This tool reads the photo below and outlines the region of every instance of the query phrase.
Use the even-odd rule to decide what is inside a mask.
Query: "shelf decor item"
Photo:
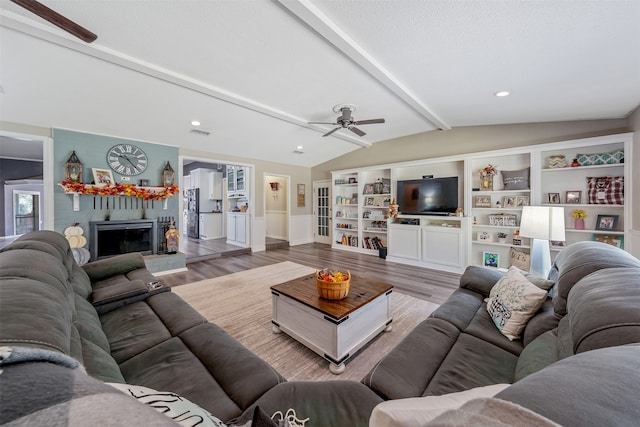
[[[346,298],[349,291],[351,274],[349,270],[347,273],[337,272],[327,269],[325,269],[316,271],[317,290],[321,298],[332,300],[338,300]]]
[[[588,204],[601,204],[624,205],[624,176],[602,176],[600,177],[587,177],[587,188]]]
[[[490,164],[480,170],[481,186],[481,190],[486,191],[493,191],[493,176],[497,174],[497,168]]]
[[[483,254],[483,265],[486,267],[492,267],[497,268],[499,265],[500,254],[491,252],[484,251]]]
[[[173,186],[174,182],[175,173],[171,166],[169,161],[167,161],[162,173],[162,182],[164,187],[169,187]]]
[[[550,155],[548,161],[548,167],[551,168],[563,168],[567,167],[567,163],[565,157],[565,155],[559,154],[557,155]]]
[[[572,211],[572,216],[574,219],[574,228],[577,230],[584,230],[585,228],[584,218],[587,216],[585,211],[581,209],[577,209]]]
[[[596,230],[601,231],[616,231],[617,229],[618,215],[598,215],[596,222]]]
[[[568,204],[580,204],[581,202],[581,191],[566,191],[565,199],[565,203]]]
[[[66,163],[65,168],[65,174],[67,182],[76,183],[82,183],[82,176],[83,166],[74,150],[69,158]]]
[[[536,276],[546,278],[551,268],[550,247],[549,240],[565,240],[564,207],[538,206],[524,206],[523,208],[520,229],[520,236],[531,238],[530,261],[530,272]]]

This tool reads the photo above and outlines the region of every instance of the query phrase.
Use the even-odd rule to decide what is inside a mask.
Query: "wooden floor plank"
[[[390,262],[375,256],[333,249],[328,245],[311,243],[287,247],[282,247],[246,254],[219,257],[187,264],[188,271],[162,276],[161,281],[170,286],[178,286],[184,284],[286,261],[291,261],[318,269],[328,267],[333,269],[346,270],[363,277],[390,283],[399,291],[441,305],[458,286],[460,275],[453,273]]]

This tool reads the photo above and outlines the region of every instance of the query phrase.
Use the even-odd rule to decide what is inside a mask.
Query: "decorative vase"
[[[584,230],[585,228],[585,226],[584,219],[576,218],[575,221],[574,226],[576,230]]]

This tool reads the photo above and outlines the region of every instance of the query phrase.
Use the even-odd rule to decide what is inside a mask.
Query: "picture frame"
[[[366,184],[364,185],[363,194],[367,195],[368,194],[374,194],[374,185],[372,184]]]
[[[477,240],[483,242],[491,242],[492,240],[492,235],[485,231],[483,232],[478,232],[477,235]]]
[[[357,178],[353,177],[349,177],[351,178],[348,178],[348,183],[353,184],[353,183],[357,183]]]
[[[306,201],[306,195],[305,184],[297,184],[297,207],[305,207]]]
[[[489,196],[476,196],[475,195],[474,200],[475,207],[491,207],[491,197]]]
[[[548,193],[548,203],[551,204],[559,204],[560,202],[560,194],[558,193]]]
[[[555,249],[561,249],[567,246],[566,241],[561,241],[551,240],[549,241],[550,245],[550,248]]]
[[[581,195],[582,191],[566,191],[565,198],[565,203],[568,204],[580,204],[581,202]]]
[[[495,252],[484,251],[483,254],[483,264],[485,267],[489,267],[498,268],[499,264],[500,254]]]
[[[514,196],[504,196],[503,201],[503,208],[512,208],[516,207],[516,197]]]
[[[516,202],[516,207],[521,207],[530,205],[529,204],[529,196],[516,196],[515,204]]]
[[[596,230],[601,231],[617,231],[617,226],[619,215],[598,215],[596,222]]]
[[[365,205],[368,206],[374,206],[375,201],[374,197],[366,197],[365,200]]]
[[[624,249],[624,236],[613,236],[601,234],[593,234],[592,240],[612,245],[622,249]]]
[[[93,177],[96,185],[103,184],[113,184],[115,181],[111,170],[107,169],[97,168],[92,168]]]

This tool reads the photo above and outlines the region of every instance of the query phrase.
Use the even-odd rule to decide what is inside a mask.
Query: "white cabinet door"
[[[420,260],[420,226],[414,225],[394,224],[390,224],[389,229],[389,233],[388,256],[403,258],[413,260]]]
[[[212,172],[214,171],[208,173],[208,198],[211,200],[218,200],[222,199],[222,172]]]
[[[230,241],[236,241],[236,215],[232,214],[228,214],[227,219],[227,240]]]
[[[237,215],[236,218],[236,241],[243,244],[247,244],[247,232],[246,221],[247,215]]]
[[[200,214],[199,217],[199,238],[207,238],[206,232],[205,221],[205,216],[204,214]]]
[[[431,263],[461,267],[464,252],[462,247],[461,230],[458,228],[428,227],[422,227],[422,261]]]

